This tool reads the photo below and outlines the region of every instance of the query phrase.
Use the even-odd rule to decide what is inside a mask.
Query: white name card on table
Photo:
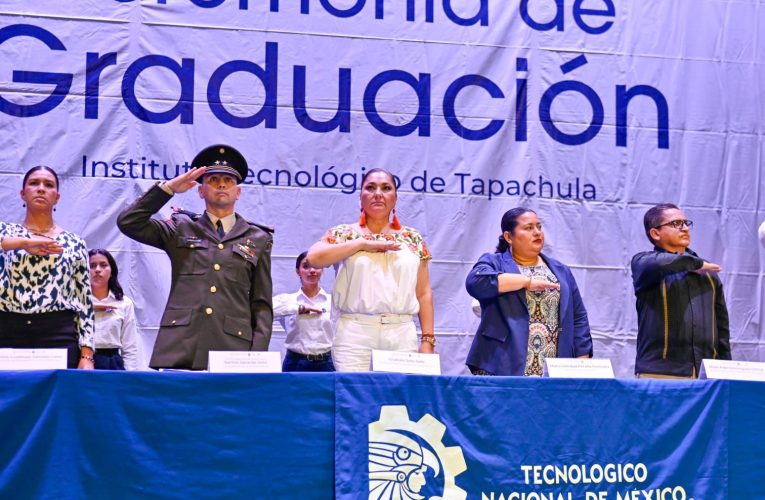
[[[377,372],[388,372],[427,375],[441,375],[440,358],[439,354],[431,354],[377,350],[372,350],[372,371]]]
[[[276,373],[281,372],[281,360],[279,352],[239,351],[209,351],[208,371],[212,373]]]
[[[761,381],[765,382],[765,363],[761,362],[755,362],[728,360],[703,359],[699,375],[699,379],[747,380],[745,381]]]
[[[0,370],[38,370],[67,369],[67,349],[20,349],[4,348],[0,350]]]
[[[576,358],[546,358],[543,376],[554,378],[572,378],[605,379],[614,378],[614,373],[610,359]]]

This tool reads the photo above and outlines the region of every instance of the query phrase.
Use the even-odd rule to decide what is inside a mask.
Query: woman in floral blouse
[[[94,327],[94,312],[91,300],[87,250],[84,242],[80,237],[59,227],[53,219],[53,211],[60,198],[58,176],[50,167],[38,166],[29,170],[25,175],[20,196],[27,210],[22,224],[0,222],[0,325],[0,348],[67,348],[69,368],[93,369]]]
[[[395,181],[391,173],[381,169],[371,169],[362,178],[361,199],[361,215],[357,223],[339,225],[329,229],[321,240],[311,247],[307,259],[312,265],[318,267],[336,266],[337,274],[332,296],[333,307],[339,316],[333,350],[333,360],[338,371],[367,371],[370,367],[372,349],[409,352],[433,353],[435,344],[432,295],[427,265],[432,256],[419,232],[411,227],[401,227],[395,213],[397,195]],[[422,333],[419,345],[415,326],[412,317],[418,315]]]

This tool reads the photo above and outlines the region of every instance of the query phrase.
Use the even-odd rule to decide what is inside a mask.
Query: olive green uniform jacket
[[[272,331],[273,313],[272,308],[271,251],[273,240],[270,228],[249,222],[237,214],[234,226],[223,238],[219,237],[206,214],[194,219],[185,214],[174,214],[170,220],[159,220],[150,218],[172,198],[158,186],[154,186],[119,215],[117,223],[120,230],[133,240],[165,250],[170,259],[172,270],[172,282],[168,300],[160,324],[150,363],[151,368],[169,368],[203,370],[208,368],[209,351],[266,351],[268,347]]]

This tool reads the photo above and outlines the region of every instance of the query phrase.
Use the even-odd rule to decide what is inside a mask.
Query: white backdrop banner
[[[383,166],[399,179],[399,218],[422,231],[434,254],[431,275],[445,373],[460,373],[476,323],[463,280],[478,255],[495,247],[503,211],[521,204],[536,209],[546,228],[547,252],[573,268],[590,317],[597,357],[610,357],[619,376],[630,376],[634,362],[636,319],[629,264],[632,254],[650,247],[642,230],[642,213],[656,202],[676,202],[695,223],[692,246],[705,259],[720,264],[730,314],[734,359],[765,360],[763,273],[765,252],[757,243],[757,228],[765,216],[764,143],[765,4],[758,0],[378,0],[89,0],[76,2],[3,0],[0,4],[0,194],[0,220],[19,221],[23,215],[19,192],[22,173],[35,164],[49,164],[62,175],[62,199],[55,217],[61,225],[82,235],[90,245],[115,251],[124,285],[136,302],[145,339],[150,344],[169,290],[169,263],[162,253],[121,236],[114,223],[118,212],[153,183],[184,171],[198,149],[214,143],[229,143],[244,152],[251,169],[237,210],[249,219],[276,226],[273,273],[275,293],[297,289],[293,257],[319,239],[328,227],[357,219],[360,178],[366,169]],[[202,204],[194,192],[177,196],[170,205],[201,212]],[[331,270],[322,281],[326,289],[332,288]]]

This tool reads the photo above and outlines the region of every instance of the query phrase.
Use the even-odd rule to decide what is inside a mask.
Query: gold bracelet
[[[422,335],[421,338],[421,342],[426,342],[430,344],[431,344],[431,346],[435,347],[436,343],[436,339],[434,335],[430,334],[431,335]]]

